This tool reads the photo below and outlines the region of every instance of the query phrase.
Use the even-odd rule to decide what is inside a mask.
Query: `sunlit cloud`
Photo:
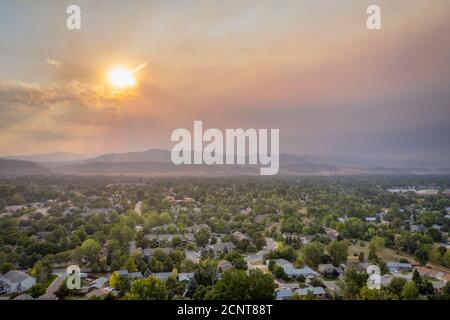
[[[63,64],[61,63],[63,62],[54,59],[48,58],[47,57],[46,61],[49,66],[53,67],[58,70],[60,70],[61,69]]]

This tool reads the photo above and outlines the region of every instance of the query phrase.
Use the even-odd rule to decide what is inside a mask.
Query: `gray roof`
[[[389,269],[411,269],[412,267],[413,266],[409,263],[405,263],[391,262],[387,262],[386,265]]]
[[[188,281],[192,280],[193,276],[194,278],[194,273],[192,272],[188,273],[179,273],[178,276],[179,281]]]
[[[118,270],[114,272],[118,273],[120,276],[124,276],[128,275],[128,270]]]
[[[307,266],[298,269],[293,267],[291,263],[290,265],[284,265],[283,268],[285,273],[289,276],[302,276],[306,277],[313,276],[318,276],[318,273],[312,269]]]
[[[34,298],[28,294],[22,294],[14,298],[14,300],[34,300]]]
[[[89,287],[101,288],[108,282],[108,278],[105,277],[101,277],[93,281],[89,284]]]
[[[21,282],[28,278],[34,278],[21,271],[13,270],[11,270],[4,275],[4,278],[8,280],[13,283],[16,283]]]
[[[231,242],[220,242],[213,245],[208,246],[208,248],[210,248],[214,250],[215,251],[224,251],[226,247],[228,251],[233,250],[237,247]]]
[[[166,281],[172,274],[172,272],[161,272],[159,273],[152,273],[151,276],[154,276],[159,278],[164,281]]]
[[[128,276],[129,278],[134,279],[138,279],[143,278],[143,276],[141,272],[132,272],[134,273],[129,273]]]
[[[311,292],[315,295],[321,295],[326,294],[326,291],[321,287],[309,287],[305,288],[300,288],[295,291],[301,296],[307,295],[309,293],[307,292]]]
[[[148,248],[143,250],[143,256],[148,257],[150,257],[154,255],[157,250],[159,250],[167,254],[168,254],[174,250],[173,248]]]
[[[292,290],[289,288],[282,288],[276,292],[276,300],[284,300],[289,299],[292,295]]]
[[[291,262],[288,261],[284,259],[273,259],[273,260],[277,265],[281,266],[288,265],[292,265]],[[269,261],[269,259],[267,263],[268,265]]]

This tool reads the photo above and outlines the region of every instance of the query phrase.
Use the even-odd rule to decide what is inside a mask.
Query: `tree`
[[[29,289],[29,294],[34,298],[38,298],[46,293],[46,289],[44,285],[39,283],[38,283],[34,285]]]
[[[370,242],[369,247],[369,252],[368,259],[371,261],[377,261],[378,259],[377,251],[385,246],[385,242],[383,238],[382,237],[374,236]]]
[[[120,280],[120,276],[118,272],[117,273],[116,271],[112,273],[109,279],[109,283],[110,287],[114,288],[118,288],[117,287]]]
[[[217,277],[217,262],[214,260],[210,259],[207,259],[200,261],[200,263],[196,266],[194,274],[194,277],[198,285],[202,285],[206,287],[214,284],[215,281]]]
[[[344,222],[344,232],[347,237],[352,238],[358,238],[362,232],[363,230],[363,223],[360,219],[355,217],[351,217]]]
[[[416,250],[415,255],[416,260],[422,265],[424,265],[428,262],[429,258],[429,252],[428,248],[424,245],[422,245]]]
[[[201,285],[197,287],[193,295],[193,299],[196,300],[204,300],[206,295],[212,290],[212,287],[210,286],[206,287],[202,285]]]
[[[360,273],[353,267],[348,267],[345,271],[342,279],[338,280],[338,284],[341,288],[344,296],[350,299],[355,299],[363,286],[365,285],[368,277],[366,273]]]
[[[248,299],[248,290],[250,286],[249,279],[245,271],[241,270],[231,269],[226,271],[222,275],[222,279],[217,282],[210,293],[205,297],[206,299],[221,300],[244,300]]]
[[[303,254],[303,262],[307,265],[313,268],[317,268],[318,266],[321,262],[324,250],[323,246],[321,243],[317,242],[312,242],[305,244],[302,250]]]
[[[177,279],[176,272],[170,276],[165,283],[167,291],[168,299],[172,299],[176,296],[182,295],[184,293],[185,285]]]
[[[358,259],[360,263],[361,261],[361,263],[365,261],[364,251],[363,253],[362,250],[359,254]]]
[[[37,278],[37,281],[43,283],[41,282],[46,282],[51,277],[52,273],[52,266],[50,262],[45,260],[43,260],[37,262],[31,271],[31,275]]]
[[[117,224],[112,227],[110,231],[109,238],[112,240],[116,240],[123,249],[128,248],[129,243],[134,239],[135,235],[135,230],[126,225],[123,225]]]
[[[394,277],[388,287],[388,290],[394,294],[399,297],[401,297],[402,291],[407,281],[403,278],[398,277]]]
[[[284,278],[286,274],[285,273],[283,267],[280,266],[276,264],[275,265],[273,269],[273,275],[274,273],[275,277],[280,278]]]
[[[396,299],[396,297],[393,293],[386,289],[379,289],[381,290],[374,289],[370,289],[366,286],[361,288],[359,293],[358,295],[358,299],[365,300],[392,300]]]
[[[438,247],[433,247],[429,254],[429,259],[432,263],[439,264],[443,264],[443,257],[447,251],[447,250],[444,246],[440,246]]]
[[[137,272],[138,270],[137,266],[133,257],[130,257],[127,261],[125,265],[124,264],[124,268],[130,272]]]
[[[93,239],[88,239],[83,242],[83,243],[79,249],[80,254],[90,265],[94,265],[97,261],[98,257],[100,253],[101,249],[100,245]]]
[[[408,281],[404,286],[404,287],[401,294],[404,299],[407,300],[416,300],[419,296],[419,291],[414,281]]]
[[[0,267],[0,273],[4,274],[14,269],[14,265],[12,263],[8,262],[4,262]]]
[[[236,259],[235,259],[231,262],[234,268],[236,269],[243,270],[247,270],[247,263],[244,258],[238,258]]]
[[[201,247],[202,247],[208,244],[209,242],[210,237],[209,233],[207,229],[202,229],[197,233],[195,234],[195,238],[198,246]]]
[[[129,300],[166,300],[168,296],[167,292],[166,287],[163,281],[157,277],[153,276],[148,277],[143,279],[139,279],[132,282],[131,286],[130,291],[125,297]]]
[[[271,275],[265,273],[258,269],[250,270],[249,276],[249,280],[250,286],[248,290],[248,298],[254,300],[269,300],[274,299],[275,293],[276,285]]]
[[[337,267],[341,264],[346,262],[348,254],[348,245],[346,241],[333,241],[329,244],[327,249],[332,261],[332,264],[336,267]]]
[[[448,249],[447,252],[443,255],[442,260],[442,264],[445,266],[450,268],[450,252]]]
[[[119,296],[121,297],[129,290],[130,286],[130,281],[127,277],[123,277],[119,275],[119,273],[115,271],[116,272],[113,272],[109,279],[109,285],[113,288],[114,288],[119,292]]]

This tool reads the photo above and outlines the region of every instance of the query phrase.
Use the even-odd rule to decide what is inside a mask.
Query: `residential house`
[[[282,288],[276,291],[276,300],[289,300],[292,296],[293,293],[291,288]]]
[[[163,281],[167,281],[172,274],[172,272],[160,272],[158,273],[152,273],[151,276],[154,276],[158,278]]]
[[[339,232],[337,230],[329,228],[325,228],[325,232],[328,238],[332,240],[338,240],[339,234]]]
[[[201,259],[201,254],[198,252],[187,250],[184,251],[187,260],[189,260],[195,263],[199,263],[199,262]]]
[[[446,282],[450,281],[450,274],[442,271],[420,266],[416,266],[414,269],[419,273],[421,277],[433,278],[441,281]]]
[[[410,231],[414,233],[421,233],[425,231],[426,231],[426,227],[424,225],[420,224],[416,225],[411,225],[410,227]]]
[[[91,291],[97,289],[103,288],[105,285],[109,280],[109,279],[105,277],[101,277],[99,278],[94,280],[90,283],[88,287],[88,291]]]
[[[16,270],[12,270],[3,275],[0,274],[0,292],[9,293],[18,293],[26,291],[32,287],[36,282],[36,278],[32,277],[21,271]]]
[[[197,225],[196,225],[189,227],[186,228],[186,232],[193,233],[197,233],[201,231],[202,230],[207,230],[209,233],[211,229],[210,228],[207,224],[199,224]]]
[[[295,290],[294,292],[301,296],[305,296],[311,293],[313,294],[315,298],[319,298],[321,299],[326,298],[326,292],[324,288],[322,287],[308,287],[306,288],[300,288]]]
[[[149,248],[145,249],[142,251],[142,255],[147,259],[150,260],[157,251],[160,251],[166,253],[164,254],[169,254],[175,249],[168,247],[164,248]]]
[[[131,272],[131,274],[128,270],[124,269],[122,270],[115,271],[118,275],[122,277],[126,277],[130,279],[138,279],[143,278],[143,276],[141,272]]]
[[[220,273],[226,272],[225,271],[230,269],[234,267],[232,265],[229,261],[223,260],[221,260],[218,264],[218,268]]]
[[[387,261],[386,266],[389,270],[391,273],[410,272],[412,271],[412,265],[409,263],[390,262],[388,262]]]
[[[143,278],[143,276],[141,272],[131,272],[133,273],[129,273],[128,276],[129,279],[139,279]]]
[[[26,208],[26,206],[24,205],[13,205],[9,206],[6,206],[5,209],[8,213],[15,213]]]
[[[178,273],[178,280],[181,282],[190,282],[194,277],[194,273],[192,272],[188,272],[190,273]]]
[[[325,276],[338,276],[342,274],[343,273],[343,269],[340,267],[335,267],[331,264],[320,264],[318,267],[319,273]]]
[[[218,242],[217,244],[211,245],[206,246],[206,249],[214,251],[218,255],[223,253],[232,251],[236,249],[236,245],[235,245],[231,242]]]
[[[159,246],[165,243],[171,243],[175,238],[179,238],[181,241],[183,245],[185,245],[189,243],[195,243],[196,239],[195,240],[195,235],[192,233],[188,233],[184,234],[150,234],[145,236],[145,238],[151,241],[153,241]]]
[[[249,238],[245,235],[239,231],[236,231],[232,233],[232,235],[236,240],[242,242],[240,241],[248,240],[249,242]]]
[[[284,259],[274,259],[273,261],[278,265],[282,267],[286,275],[291,278],[297,278],[301,276],[305,277],[306,278],[313,278],[319,276],[319,274],[308,266],[304,266],[303,268],[295,268],[292,264],[292,263]],[[270,263],[266,260],[266,264]]]

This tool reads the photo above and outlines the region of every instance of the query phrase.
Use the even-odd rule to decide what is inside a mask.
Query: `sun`
[[[110,70],[109,74],[108,75],[108,80],[110,84],[114,87],[119,90],[128,88],[136,86],[137,83],[133,70],[130,70],[124,67],[119,66]]]

